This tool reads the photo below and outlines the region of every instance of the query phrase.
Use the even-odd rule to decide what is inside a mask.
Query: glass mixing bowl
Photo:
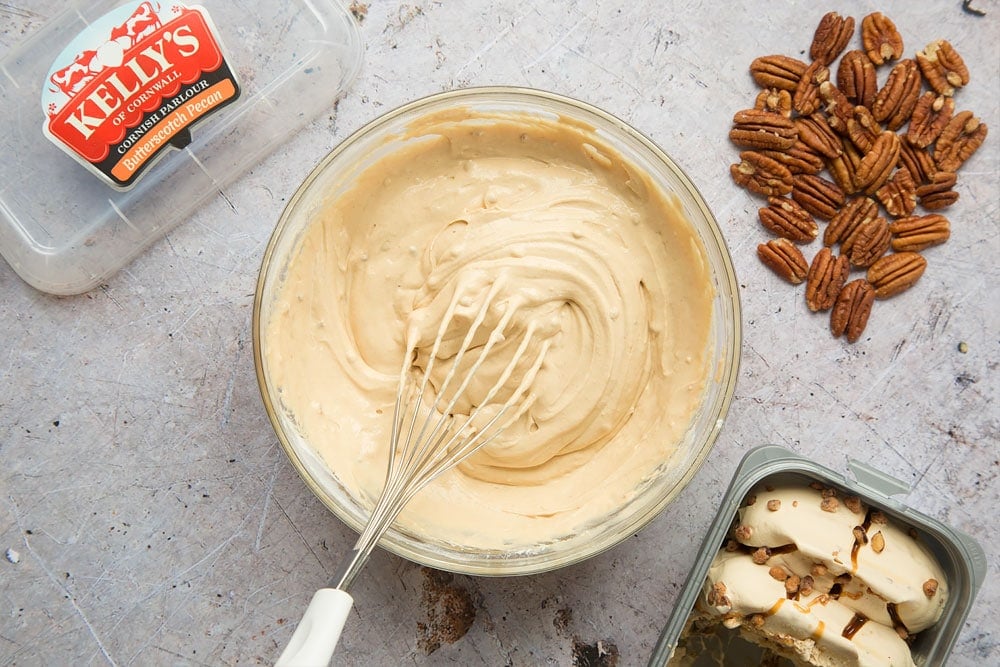
[[[310,489],[337,516],[354,530],[361,531],[370,512],[348,493],[300,431],[281,401],[268,369],[266,326],[296,243],[330,198],[350,186],[351,180],[382,157],[403,146],[408,128],[425,115],[456,108],[483,115],[512,113],[571,122],[591,132],[598,144],[612,147],[637,171],[646,173],[663,191],[673,194],[700,240],[714,290],[710,339],[706,341],[708,377],[699,406],[673,456],[663,462],[642,491],[602,521],[600,529],[515,551],[468,548],[391,528],[378,545],[409,560],[442,570],[479,575],[521,575],[551,570],[584,560],[609,548],[641,529],[678,495],[700,467],[717,438],[735,389],[741,341],[740,307],[736,279],[728,250],[716,221],[695,186],[671,158],[653,142],[621,120],[593,106],[559,95],[530,89],[493,87],[456,90],[417,100],[373,120],[339,145],[312,171],[288,203],[265,250],[256,290],[253,318],[254,353],[257,375],[266,411],[287,456]]]

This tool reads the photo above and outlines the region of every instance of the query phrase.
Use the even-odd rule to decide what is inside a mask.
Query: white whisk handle
[[[329,663],[353,604],[353,598],[344,590],[329,588],[322,588],[315,593],[288,644],[276,663],[276,667],[327,667]]]

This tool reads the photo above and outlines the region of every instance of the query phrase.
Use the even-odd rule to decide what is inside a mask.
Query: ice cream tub
[[[687,666],[764,664],[785,665],[945,664],[986,575],[986,558],[982,547],[967,535],[913,509],[896,497],[909,492],[909,486],[860,461],[849,461],[852,479],[781,447],[768,445],[750,451],[742,460],[703,541],[698,556],[650,658],[649,665]]]

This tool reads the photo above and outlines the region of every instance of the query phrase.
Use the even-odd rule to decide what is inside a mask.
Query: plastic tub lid
[[[335,0],[292,0],[276,3],[237,3],[209,0],[193,5],[144,1],[126,3],[106,1],[93,3],[73,2],[0,62],[0,174],[0,253],[22,278],[37,289],[54,294],[77,294],[96,287],[179,223],[185,221],[204,200],[239,177],[314,117],[329,109],[356,76],[363,60],[362,42],[353,16]],[[192,126],[177,147],[161,152],[130,185],[121,187],[99,177],[42,132],[47,122],[43,95],[52,116],[55,107],[47,97],[85,90],[83,78],[100,48],[110,49],[123,67],[129,64],[128,54],[144,51],[138,40],[154,31],[149,17],[160,11],[164,21],[183,15],[206,15],[237,85],[223,104]],[[108,95],[135,89],[121,76],[89,100],[100,108],[110,104]],[[104,46],[90,50],[76,37],[87,32],[88,26],[103,26]],[[89,131],[91,119],[82,111],[74,124]],[[142,80],[153,68],[132,63],[133,70]],[[146,52],[155,66],[164,42]],[[176,87],[158,102],[163,113]],[[173,34],[159,34],[180,49]]]

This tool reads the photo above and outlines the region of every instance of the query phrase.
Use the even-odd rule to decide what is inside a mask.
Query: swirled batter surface
[[[530,332],[524,357],[495,401],[501,401],[544,352],[530,386],[531,405],[493,442],[419,493],[398,518],[402,529],[473,549],[521,550],[592,529],[632,500],[671,461],[700,402],[707,379],[713,291],[703,247],[675,200],[578,122],[503,114],[485,117],[455,111],[425,117],[409,128],[410,137],[369,166],[351,186],[329,201],[297,243],[266,325],[266,363],[283,405],[344,487],[363,505],[371,505],[383,485],[399,371],[408,334],[416,349],[418,362],[425,365],[442,318],[453,302],[459,308],[438,355],[441,359],[431,386],[437,386],[470,321],[483,309],[486,326],[507,318],[503,337],[454,409],[466,411],[483,402],[497,377]]]

